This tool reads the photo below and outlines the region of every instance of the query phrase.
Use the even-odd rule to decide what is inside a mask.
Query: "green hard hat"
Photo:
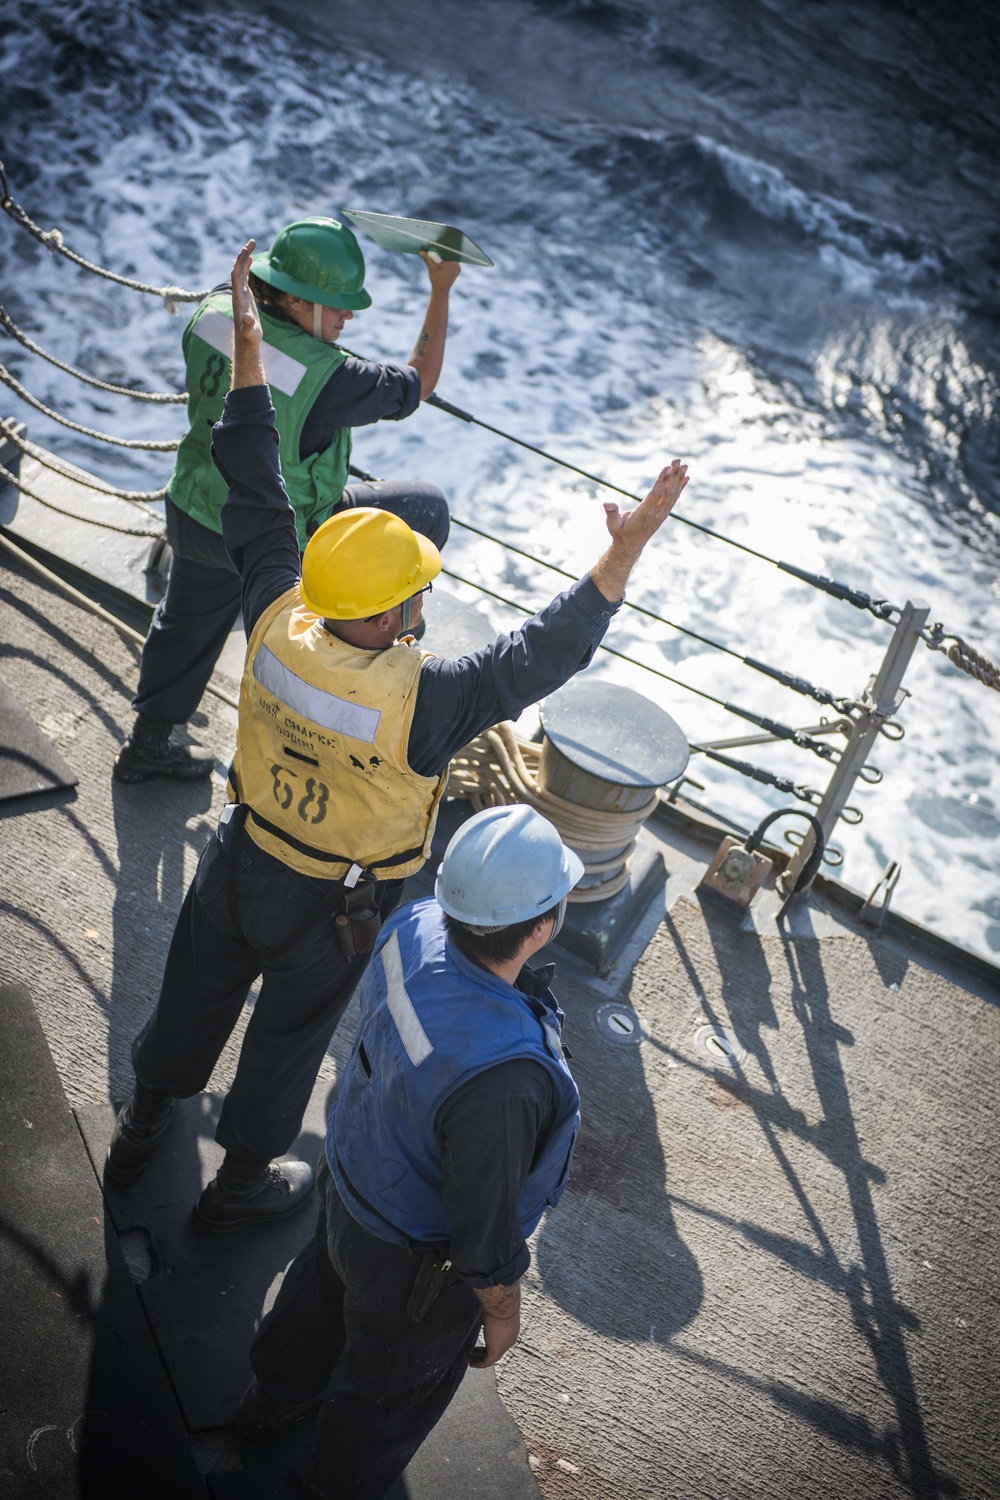
[[[352,231],[333,218],[311,217],[289,224],[277,234],[269,251],[257,253],[251,261],[251,272],[271,286],[313,303],[356,311],[370,307],[372,298],[363,289],[365,269],[363,254]]]

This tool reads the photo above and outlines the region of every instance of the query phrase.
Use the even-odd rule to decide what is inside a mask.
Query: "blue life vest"
[[[446,938],[442,911],[432,897],[396,911],[384,927],[360,989],[361,1021],[356,1042],[329,1119],[325,1151],[337,1190],[354,1217],[375,1236],[398,1243],[448,1241],[450,1229],[442,1193],[443,1168],[433,1124],[443,1103],[470,1078],[507,1060],[527,1058],[546,1066],[553,1082],[557,1114],[552,1128],[538,1146],[518,1203],[524,1237],[534,1231],[546,1207],[557,1203],[566,1181],[579,1120],[579,1093],[566,1063],[560,1038],[563,1016],[550,990],[531,998],[461,955]]]

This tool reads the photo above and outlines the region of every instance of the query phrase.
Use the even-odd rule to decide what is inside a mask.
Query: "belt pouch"
[[[348,959],[369,954],[373,951],[382,923],[380,913],[376,904],[374,884],[365,883],[344,892],[344,908],[335,918],[336,934],[344,957]]]
[[[416,1265],[410,1286],[406,1308],[407,1316],[414,1322],[422,1321],[442,1289],[452,1266],[447,1246],[424,1248],[413,1252]]]

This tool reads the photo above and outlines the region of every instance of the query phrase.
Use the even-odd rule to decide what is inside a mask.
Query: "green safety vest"
[[[302,428],[320,389],[348,357],[343,350],[314,338],[297,325],[278,319],[258,308],[263,331],[262,357],[276,415],[282,476],[294,511],[300,548],[304,548],[314,527],[327,518],[340,499],[347,481],[351,447],[351,429],[336,429],[329,447],[302,460],[299,456]],[[211,458],[212,426],[220,419],[230,382],[233,329],[230,293],[216,294],[201,304],[186,327],[182,341],[187,378],[189,429],[181,441],[167,491],[174,505],[214,532],[222,533],[221,512],[228,493],[226,483]]]

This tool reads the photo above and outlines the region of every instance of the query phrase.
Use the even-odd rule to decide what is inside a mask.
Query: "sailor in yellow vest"
[[[622,599],[630,570],[686,485],[686,468],[674,460],[635,511],[605,505],[611,544],[592,570],[518,630],[457,661],[434,658],[414,645],[409,634],[422,618],[422,597],[441,567],[437,549],[394,516],[374,509],[347,510],[321,525],[300,557],[294,521],[281,481],[274,413],[260,357],[261,322],[246,280],[252,243],[237,257],[233,277],[234,343],[233,386],[214,434],[214,455],[231,488],[222,518],[226,543],[243,580],[242,606],[249,637],[229,802],[202,858],[176,924],[156,1008],[132,1047],[136,1089],[117,1119],[105,1171],[114,1182],[134,1182],[168,1129],[172,1100],[203,1089],[259,975],[262,981],[215,1134],[226,1158],[193,1210],[195,1225],[215,1233],[284,1217],[302,1206],[314,1186],[307,1164],[276,1160],[296,1139],[325,1048],[365,968],[380,925],[399,902],[404,876],[420,868],[427,856],[450,757],[490,725],[514,717],[588,664]]]
[[[448,505],[440,489],[421,480],[350,481],[351,429],[382,420],[405,419],[432,393],[441,370],[446,337],[450,288],[459,274],[459,264],[425,258],[431,289],[424,325],[407,365],[381,365],[351,356],[337,344],[347,322],[372,303],[364,288],[365,262],[353,232],[334,219],[308,218],[280,231],[270,249],[255,256],[250,277],[263,331],[264,369],[275,411],[281,471],[294,513],[300,550],[324,519],[347,507],[379,507],[397,515],[441,549],[449,533]],[[211,458],[212,428],[219,418],[230,382],[232,339],[231,291],[227,286],[200,304],[183,333],[189,421],[167,489],[166,524],[173,555],[166,593],[156,610],[142,654],[133,706],[138,716],[113,768],[115,780],[133,784],[157,777],[186,781],[209,776],[215,762],[202,747],[173,743],[172,727],[186,722],[197,707],[240,609],[240,578],[225,547],[221,518],[227,487]]]

